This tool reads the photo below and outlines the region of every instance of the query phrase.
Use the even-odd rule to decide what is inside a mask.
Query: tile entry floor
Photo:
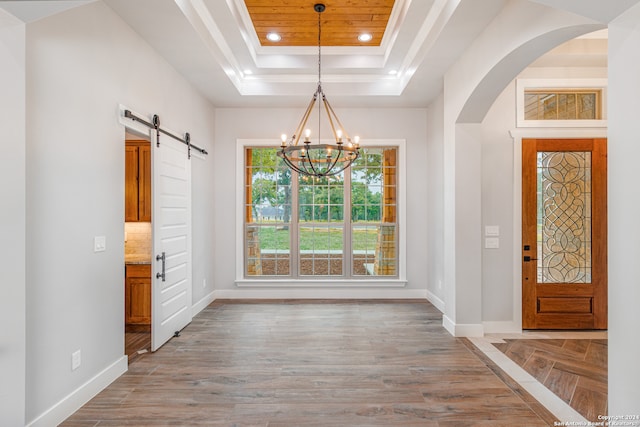
[[[548,409],[560,420],[584,423],[598,421],[598,415],[607,415],[607,355],[607,331],[524,331],[518,334],[489,334],[482,338],[470,338],[475,346],[504,370]]]

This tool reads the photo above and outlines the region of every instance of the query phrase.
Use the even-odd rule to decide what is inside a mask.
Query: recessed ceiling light
[[[387,73],[390,75],[395,75],[397,74],[397,70],[391,70]]]
[[[369,33],[363,33],[358,36],[358,40],[361,42],[368,42],[372,40],[372,35]]]
[[[247,75],[252,75],[253,73],[253,71],[249,69],[245,69],[247,70],[244,70],[244,74]]]
[[[276,42],[280,41],[281,40],[281,36],[279,34],[272,32],[270,33],[268,33],[266,37],[269,41]]]

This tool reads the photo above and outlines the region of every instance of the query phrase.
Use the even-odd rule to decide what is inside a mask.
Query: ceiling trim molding
[[[256,33],[244,0],[226,0],[227,6],[234,17],[244,41],[255,64],[257,65],[258,61],[258,52],[256,47],[261,45]]]
[[[175,0],[175,2],[196,32],[202,39],[215,58],[221,65],[225,73],[229,78],[237,89],[240,90],[242,83],[242,71],[233,51],[227,43],[222,33],[202,0]]]
[[[317,47],[273,46],[261,46],[243,0],[224,0],[239,29],[255,68],[264,71],[245,76],[245,66],[241,65],[236,53],[230,46],[216,21],[203,0],[174,0],[189,22],[222,67],[226,75],[241,95],[295,95],[299,89],[298,84],[317,81],[316,62]],[[410,11],[412,0],[396,0],[381,46],[359,47],[327,46],[322,49],[324,70],[323,81],[331,83],[342,93],[356,95],[401,95],[413,76],[418,66],[436,42],[462,0],[435,0],[431,6],[424,21],[409,48],[401,59],[395,75],[390,75],[384,70],[401,28]],[[371,74],[356,74],[340,73],[352,69],[371,69]],[[304,74],[291,73],[286,70],[302,70]],[[282,70],[285,74],[273,75],[274,70]]]
[[[420,64],[424,59],[428,52],[434,45],[460,3],[461,0],[436,0],[432,6],[417,35],[409,49],[399,69],[399,74],[403,75],[408,83]]]

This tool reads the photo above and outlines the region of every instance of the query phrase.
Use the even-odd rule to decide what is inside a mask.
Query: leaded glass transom
[[[601,94],[599,90],[583,91],[563,91],[525,90],[524,115],[525,120],[596,120],[600,119],[601,103]]]

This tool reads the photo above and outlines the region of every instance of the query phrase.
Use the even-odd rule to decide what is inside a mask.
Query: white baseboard
[[[513,321],[486,321],[482,324],[485,334],[490,333],[522,333],[522,329],[521,325]]]
[[[212,291],[212,292],[206,295],[198,301],[192,305],[192,317],[194,317],[216,299],[215,296],[215,291]]]
[[[27,424],[27,427],[45,427],[58,425],[75,412],[120,376],[127,371],[128,365],[128,357],[124,355],[57,403],[43,413],[34,420]]]
[[[216,290],[213,292],[215,299],[427,299],[426,290],[422,289],[386,288],[339,288],[333,287],[328,289],[312,288],[248,288]]]
[[[443,315],[443,326],[452,336],[456,336],[455,333],[455,323],[451,321],[449,317],[444,314]]]
[[[445,305],[444,301],[428,290],[426,292],[426,297],[429,302],[441,312],[444,313],[445,309]]]
[[[483,324],[457,324],[444,314],[443,316],[443,326],[452,336],[459,337],[483,337],[484,333]]]

